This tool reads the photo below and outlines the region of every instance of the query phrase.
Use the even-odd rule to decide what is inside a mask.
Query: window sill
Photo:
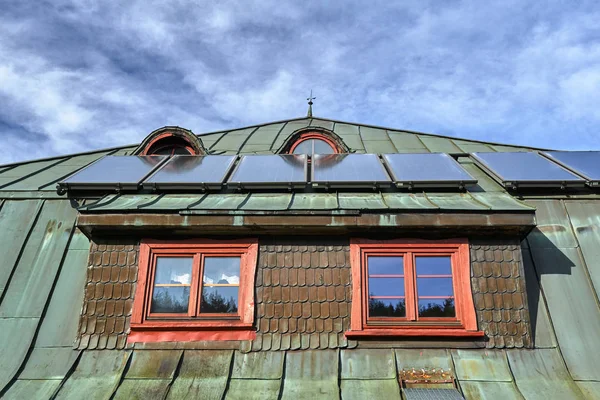
[[[128,336],[128,343],[141,342],[176,342],[232,340],[252,340],[256,338],[256,333],[253,324],[227,321],[162,321],[160,322],[148,322],[140,324],[131,324],[131,330]]]
[[[345,334],[346,337],[352,339],[383,337],[436,337],[482,337],[486,334],[482,331],[468,331],[464,329],[452,328],[400,328],[388,329],[366,328],[368,329],[357,331],[347,331]]]

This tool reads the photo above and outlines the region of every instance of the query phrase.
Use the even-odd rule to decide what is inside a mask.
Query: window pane
[[[451,259],[449,256],[435,257],[429,257],[421,256],[416,258],[416,269],[417,275],[452,275],[451,264]]]
[[[419,317],[455,317],[454,299],[419,299]]]
[[[180,286],[176,287],[168,286],[158,286],[154,288],[150,313],[187,313],[189,300],[190,286]]]
[[[417,291],[419,297],[428,296],[435,296],[452,297],[453,295],[452,278],[417,278]]]
[[[192,257],[157,257],[156,262],[155,278],[154,283],[157,284],[190,284],[191,282]]]
[[[368,266],[369,276],[374,275],[404,275],[403,256],[393,256],[389,257],[385,256],[368,256]]]
[[[202,296],[200,313],[236,313],[238,309],[238,286],[225,287],[221,286],[204,286],[202,290]]]
[[[369,278],[369,296],[404,296],[404,278]]]
[[[406,317],[406,310],[405,303],[404,299],[369,299],[369,317]]]
[[[318,139],[314,139],[314,153],[317,154],[333,154],[335,153],[333,148],[326,142],[322,140]]]
[[[313,140],[309,139],[302,142],[296,146],[293,152],[293,154],[312,154],[312,144]]]
[[[240,264],[240,257],[205,257],[204,262],[204,271],[203,282],[207,284],[239,284]]]

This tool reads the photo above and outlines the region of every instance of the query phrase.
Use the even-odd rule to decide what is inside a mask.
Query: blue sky
[[[371,1],[367,2],[231,1],[190,2],[182,1],[52,1],[47,3],[3,0],[0,15],[0,144],[5,150],[0,156],[3,163],[140,142],[152,130],[165,125],[179,125],[198,133],[302,116],[306,111],[306,98],[312,87],[316,95],[315,116],[483,140],[562,149],[600,149],[600,4],[596,1],[525,2],[521,1]]]

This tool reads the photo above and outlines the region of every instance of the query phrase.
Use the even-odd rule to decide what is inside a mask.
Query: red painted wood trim
[[[321,133],[315,132],[308,132],[300,135],[296,141],[292,145],[289,150],[289,154],[292,154],[296,147],[306,140],[313,139],[318,139],[324,141],[331,146],[335,154],[340,153],[340,150],[338,146],[335,142],[325,135]]]
[[[147,155],[152,155],[149,153],[150,149],[154,146],[160,141],[167,138],[174,137],[181,140],[187,144],[184,148],[189,151],[190,155],[197,155],[196,151],[186,138],[175,134],[171,132],[165,132],[160,134],[155,137],[145,146],[140,155],[144,156]]]
[[[357,331],[349,331],[345,332],[345,336],[349,338],[390,337],[433,337],[482,337],[486,334],[482,331],[469,331],[462,329],[429,328],[410,329],[397,328],[391,329],[372,329]]]
[[[132,331],[128,337],[128,343],[139,342],[147,343],[152,342],[178,342],[201,341],[252,340],[256,339],[256,331],[252,330],[242,330],[238,331],[234,330],[229,331],[225,330],[183,330],[179,331],[161,330]]]

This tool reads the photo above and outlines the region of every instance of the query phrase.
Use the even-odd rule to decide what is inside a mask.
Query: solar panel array
[[[553,161],[574,172],[584,177],[590,186],[600,186],[600,151],[553,151],[542,153]]]
[[[312,178],[313,186],[326,185],[332,187],[351,187],[387,184],[389,187],[391,180],[379,158],[376,154],[320,154],[313,156],[312,163]]]
[[[225,179],[227,174],[236,160],[236,156],[217,155],[199,156],[177,155],[173,157],[144,181],[143,186],[161,189],[183,189],[187,188],[206,189],[220,189]]]
[[[390,169],[390,172],[394,181],[399,187],[461,187],[478,183],[456,160],[447,154],[443,153],[407,153],[405,154],[384,154],[383,158]]]
[[[305,186],[307,181],[307,155],[263,155],[245,156],[241,158],[228,181],[229,184],[237,185],[247,188],[272,188],[293,186],[294,187]]]

